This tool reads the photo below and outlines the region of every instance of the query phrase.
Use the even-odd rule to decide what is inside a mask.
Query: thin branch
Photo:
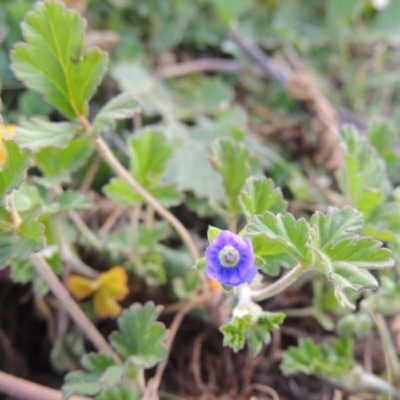
[[[68,215],[74,223],[78,229],[91,245],[97,250],[101,251],[103,248],[101,242],[96,236],[88,227],[79,214],[76,210],[70,210],[69,212],[68,210]]]
[[[187,247],[192,257],[193,261],[197,261],[200,256],[196,246],[187,229],[183,225],[170,211],[165,208],[149,193],[138,183],[119,161],[111,151],[102,138],[98,137],[94,139],[94,143],[104,159],[119,177],[126,181],[129,185],[132,188],[149,204],[158,212],[160,216],[164,218],[175,230]]]
[[[204,59],[192,60],[176,64],[164,66],[159,68],[155,71],[155,75],[159,77],[165,78],[169,78],[181,76],[194,73],[214,72],[234,73],[240,71],[240,63],[235,60],[222,59],[214,58],[202,58]]]
[[[148,383],[146,391],[142,397],[142,400],[152,400],[157,398],[156,394],[162,378],[165,369],[168,362],[169,356],[171,349],[172,344],[174,340],[176,334],[182,322],[185,315],[194,308],[199,305],[211,299],[217,294],[213,292],[209,292],[195,298],[185,304],[179,311],[176,315],[169,329],[169,334],[166,340],[165,345],[168,350],[165,360],[158,364],[155,375]]]
[[[46,282],[54,296],[59,300],[62,305],[77,325],[94,345],[100,351],[114,359],[117,362],[121,362],[118,356],[114,351],[106,340],[100,333],[94,325],[83,312],[77,304],[71,297],[52,270],[43,256],[39,253],[34,253],[30,255],[38,272]]]
[[[0,392],[8,395],[14,398],[26,400],[63,400],[62,394],[60,391],[43,386],[8,374],[0,371]],[[72,396],[69,400],[91,400],[90,398],[81,396]]]
[[[285,275],[275,282],[268,286],[260,290],[251,293],[251,297],[253,301],[260,301],[265,300],[279,293],[285,289],[293,283],[302,275],[308,270],[301,265],[297,265]]]

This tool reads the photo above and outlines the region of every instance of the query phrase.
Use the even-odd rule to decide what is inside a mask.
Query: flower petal
[[[81,300],[88,297],[94,293],[97,287],[97,283],[96,282],[80,276],[71,275],[67,282],[67,287],[72,296],[78,300]]]
[[[106,318],[108,317],[115,318],[121,313],[122,309],[120,305],[113,298],[100,291],[94,295],[94,305],[97,315],[101,318]]]
[[[106,272],[101,274],[98,280],[99,284],[99,289],[97,290],[105,295],[116,300],[121,300],[125,298],[129,291],[127,284],[127,273],[125,269],[121,266],[117,266]]]

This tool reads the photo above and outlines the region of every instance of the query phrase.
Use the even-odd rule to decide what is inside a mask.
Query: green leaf
[[[223,184],[226,195],[226,203],[228,210],[232,213],[238,214],[241,210],[238,197],[250,172],[250,156],[245,146],[230,139],[221,139],[215,143],[213,148],[214,160],[214,164],[222,175],[223,179]]]
[[[163,184],[162,180],[166,165],[171,155],[172,148],[167,142],[163,134],[147,130],[143,132],[140,136],[132,138],[130,143],[131,153],[130,161],[132,174],[139,184],[143,187],[164,206],[169,207],[179,204],[182,200],[182,195],[173,184]],[[127,206],[139,203],[143,201],[142,197],[137,193],[127,184],[120,179],[112,179],[110,183],[103,188],[104,192],[121,206]]]
[[[273,255],[287,253],[299,263],[304,264],[309,258],[309,252],[306,246],[307,240],[309,233],[309,224],[303,219],[295,220],[291,214],[280,214],[276,215],[267,211],[264,215],[255,217],[254,222],[248,225],[246,229],[249,236],[263,236],[263,241],[262,246],[265,254],[269,254]]]
[[[89,209],[93,206],[91,202],[83,193],[69,189],[58,197],[57,202],[58,208],[57,212],[62,212],[70,210],[80,210]]]
[[[259,306],[250,305],[248,309],[244,311],[245,315],[235,317],[227,324],[223,325],[220,329],[224,336],[223,342],[224,346],[229,346],[236,352],[243,348],[247,339],[247,341],[250,351],[254,357],[260,352],[263,343],[267,344],[270,342],[271,336],[270,332],[278,328],[286,316],[282,313],[263,312]]]
[[[19,146],[23,148],[28,148],[34,151],[48,146],[63,147],[69,142],[78,130],[78,126],[72,123],[66,122],[60,122],[56,123],[47,121],[37,117],[29,120],[22,121],[17,128],[15,139]]]
[[[109,184],[108,184],[103,187],[103,191],[106,195],[117,203],[120,207],[126,207],[144,202],[143,201],[142,197],[124,180],[117,178],[112,178]],[[182,194],[171,184],[166,185],[162,185],[148,189],[148,192],[162,204],[167,207],[171,207],[180,203],[182,199]]]
[[[379,121],[381,122],[374,122],[371,126],[368,131],[368,137],[371,143],[377,150],[381,158],[385,161],[387,173],[390,175],[395,172],[399,164],[399,161],[396,152],[394,151],[396,144],[396,132],[391,128],[387,122]]]
[[[3,143],[6,151],[8,155],[5,163],[0,171],[0,198],[2,198],[13,189],[19,187],[22,182],[24,178],[25,170],[28,165],[30,156],[30,152],[27,150],[21,150],[15,142],[6,139]]]
[[[341,240],[352,236],[357,232],[361,230],[364,224],[362,214],[352,207],[345,207],[341,209],[331,207],[330,206],[326,215],[320,212],[316,212],[312,217],[310,221],[310,226],[315,228],[318,233],[315,238],[318,242],[318,247],[321,248],[331,243],[336,243]]]
[[[373,322],[370,315],[364,312],[359,312],[355,314],[348,314],[341,318],[337,326],[338,333],[342,336],[349,336],[354,333],[358,338],[367,337],[365,336],[369,335],[373,326]]]
[[[116,365],[112,358],[102,354],[98,354],[90,353],[82,357],[81,363],[84,368],[84,371],[74,371],[66,375],[64,384],[62,388],[63,397],[67,400],[73,395],[76,394],[92,396],[97,394],[102,390],[102,386],[100,379],[107,369]]]
[[[118,319],[119,331],[113,333],[110,337],[110,342],[123,360],[129,359],[132,364],[138,367],[147,368],[151,368],[165,358],[166,350],[163,341],[166,335],[166,330],[163,324],[156,321],[161,311],[161,306],[155,306],[152,302],[148,302],[143,306],[137,303],[132,305],[129,309],[126,309]]]
[[[115,120],[131,118],[137,113],[140,112],[139,104],[131,92],[127,92],[117,96],[111,100],[104,106],[100,110],[93,121],[92,125],[94,132],[99,133],[103,131],[112,130],[116,127]]]
[[[221,229],[211,226],[209,226],[207,232],[207,237],[210,244],[215,240],[217,236],[221,233]]]
[[[285,318],[285,314],[276,312],[264,312],[259,315],[257,319],[250,327],[247,333],[247,337],[248,345],[250,351],[253,356],[256,356],[261,350],[263,344],[269,344],[271,337],[271,331],[278,329],[283,322]]]
[[[65,148],[46,147],[38,151],[34,156],[34,160],[47,179],[47,183],[51,181],[52,185],[69,182],[71,178],[71,174],[81,167],[92,153],[93,149],[89,140],[85,138],[71,140]]]
[[[245,190],[240,194],[239,199],[242,209],[248,221],[252,221],[255,215],[260,215],[268,211],[272,212],[273,214],[284,213],[287,209],[287,204],[283,199],[282,193],[279,188],[275,188],[272,180],[264,177],[259,178],[251,177],[247,179]]]
[[[136,137],[133,137],[130,142],[130,148],[131,154],[130,163],[131,171],[135,179],[143,186],[147,189],[159,183],[163,174],[165,171],[167,163],[171,156],[172,152],[172,148],[171,147],[162,133],[149,130],[146,130]]]
[[[204,270],[207,264],[207,259],[204,257],[202,257],[196,261],[195,268],[201,271],[205,271]]]
[[[6,209],[0,207],[0,267],[7,265],[8,260],[22,260],[28,257],[31,252],[36,252],[44,247],[44,226],[35,221],[39,212],[40,206],[35,206],[26,213],[20,215],[22,222],[16,227],[12,217]]]
[[[353,343],[350,337],[348,337],[335,341],[331,344],[316,344],[310,339],[300,338],[298,347],[292,347],[287,350],[281,364],[281,369],[284,375],[288,375],[301,372],[302,373],[315,375],[321,378],[348,388],[354,388],[358,379],[359,371],[357,371],[355,362],[353,358]]]
[[[311,239],[308,246],[315,256],[314,263],[314,267],[325,274],[330,281],[334,284],[335,290],[335,294],[342,305],[352,307],[352,304],[344,292],[345,289],[351,289],[356,291],[366,288],[379,286],[377,280],[368,270],[392,267],[395,263],[392,259],[390,250],[381,248],[381,243],[371,238],[367,237],[362,238],[355,236],[350,238],[346,238],[336,243],[329,242],[322,249],[318,247],[318,232],[311,234]]]
[[[250,327],[252,319],[251,315],[245,315],[247,316],[233,318],[231,322],[222,326],[219,330],[224,334],[223,345],[230,347],[236,352],[244,348],[245,343],[246,339],[246,330]]]
[[[112,389],[104,392],[97,396],[96,396],[95,400],[140,400],[140,395],[137,389],[133,387],[116,387]]]
[[[23,35],[26,43],[20,43],[15,46],[12,53],[12,68],[18,78],[23,81],[30,89],[35,90],[43,94],[48,102],[54,106],[69,119],[73,119],[81,115],[88,116],[88,102],[106,71],[107,57],[101,50],[97,49],[84,50],[84,36],[85,24],[77,12],[67,9],[62,3],[54,1],[38,2],[32,12],[28,14],[22,26]]]
[[[167,170],[166,175],[169,181],[174,182],[181,191],[191,191],[198,198],[203,198],[208,199],[213,202],[219,202],[223,200],[224,196],[222,177],[212,166],[204,148],[192,142],[175,151]],[[196,175],[196,179],[192,178]]]
[[[139,194],[132,189],[126,181],[118,178],[112,178],[109,183],[102,188],[103,192],[111,199],[117,203],[121,207],[127,207],[141,202],[141,198]]]
[[[371,212],[384,201],[391,188],[391,185],[386,175],[386,170],[384,161],[379,156],[375,148],[371,145],[366,137],[359,136],[353,127],[345,127],[341,132],[344,159],[345,163],[344,167],[338,171],[337,176],[340,188],[346,196],[350,204],[359,210],[364,214],[364,218],[367,219]]]

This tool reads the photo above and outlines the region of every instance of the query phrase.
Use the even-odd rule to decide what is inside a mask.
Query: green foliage
[[[364,312],[357,312],[359,313],[344,315],[340,320],[337,327],[339,334],[343,337],[347,337],[353,333],[359,338],[366,337],[371,331],[373,326],[373,322],[371,316]]]
[[[96,396],[95,400],[140,400],[140,396],[139,392],[136,388],[116,387],[112,389],[104,392],[97,396]]]
[[[207,232],[207,236],[209,243],[212,243],[221,232],[221,229],[211,226],[209,226]]]
[[[243,188],[250,171],[250,156],[246,147],[230,139],[221,139],[215,143],[214,149],[214,164],[221,174],[223,178],[223,184],[226,195],[226,207],[230,213],[237,214],[241,211],[238,197]]]
[[[273,181],[264,177],[260,178],[256,178],[252,177],[252,178],[247,179],[246,187],[244,191],[240,194],[239,199],[242,209],[248,221],[251,222],[255,215],[260,215],[268,211],[272,212],[273,214],[284,213],[287,209],[287,204],[284,200],[280,189],[274,187]]]
[[[253,316],[250,310],[250,314],[246,314],[242,316],[236,316],[227,324],[223,325],[220,329],[224,336],[223,344],[232,348],[236,352],[242,349],[247,341],[249,349],[253,356],[255,356],[260,352],[263,343],[267,344],[271,341],[271,336],[270,332],[278,328],[286,316],[282,313],[262,312],[256,312]]]
[[[73,137],[78,130],[78,126],[72,123],[66,122],[55,123],[53,122],[49,122],[37,117],[21,122],[19,126],[18,125],[15,141],[23,148],[28,148],[34,151],[36,151],[44,147],[52,146],[57,147],[65,147]]]
[[[182,199],[182,195],[173,184],[163,184],[162,179],[166,169],[167,163],[171,155],[172,149],[162,133],[153,131],[145,130],[140,136],[132,138],[130,142],[130,165],[132,175],[138,183],[150,193],[165,206],[171,206],[179,204]],[[121,179],[114,179],[102,189],[112,199],[122,206],[137,204],[143,201],[142,197],[131,188],[126,182]]]
[[[125,119],[133,117],[136,113],[141,112],[137,101],[130,92],[126,92],[117,96],[111,100],[104,106],[101,109],[97,114],[93,121],[92,126],[94,132],[98,133],[109,130],[115,129],[116,124],[115,120]]]
[[[22,26],[23,33],[26,43],[17,44],[12,52],[13,70],[18,78],[26,83],[29,88],[43,94],[48,102],[54,106],[70,120],[80,116],[87,116],[88,112],[87,102],[92,96],[96,88],[104,75],[107,61],[106,55],[98,49],[92,49],[85,52],[83,39],[84,27],[84,22],[77,13],[66,9],[64,5],[56,1],[39,2],[32,12],[28,14]]]
[[[292,347],[285,353],[281,368],[284,374],[288,375],[301,372],[310,375],[315,375],[321,378],[348,388],[354,388],[357,381],[357,376],[356,365],[353,359],[353,340],[349,337],[334,341],[332,344],[316,344],[310,339],[300,338],[298,347]]]
[[[379,157],[375,149],[369,142],[367,138],[363,138],[358,135],[355,129],[351,127],[343,128],[341,132],[345,165],[342,169],[338,171],[337,176],[340,187],[350,204],[356,208],[364,214],[364,218],[367,219],[372,211],[383,202],[391,188],[391,184],[388,180],[384,161]]]
[[[34,160],[42,172],[45,177],[38,179],[42,184],[48,187],[51,187],[56,184],[65,183],[69,182],[71,178],[71,174],[83,166],[83,165],[92,153],[93,149],[89,140],[85,138],[78,138],[70,141],[65,148],[46,147],[36,152],[34,156]]]
[[[27,168],[30,158],[30,153],[28,150],[24,150],[20,149],[16,143],[8,140],[3,142],[8,155],[5,163],[3,167],[0,171],[0,199],[3,199],[5,195],[14,189],[21,185],[24,178],[25,170]]]
[[[351,302],[345,293],[345,289],[359,290],[370,287],[376,287],[378,282],[368,269],[387,268],[395,265],[388,249],[381,248],[381,243],[369,237],[358,237],[358,232],[362,227],[362,221],[359,213],[348,206],[340,210],[331,208],[325,216],[318,212],[313,215],[309,224],[303,219],[296,221],[291,214],[277,215],[267,212],[261,216],[255,217],[254,222],[246,227],[249,236],[256,237],[253,241],[256,255],[262,258],[269,255],[289,254],[297,263],[308,269],[315,269],[325,274],[330,281],[334,284],[336,296],[342,305],[351,306]]]
[[[63,397],[67,400],[74,394],[88,395],[91,396],[98,394],[103,388],[101,381],[102,376],[110,369],[116,367],[115,362],[108,356],[101,354],[96,354],[90,353],[82,357],[81,363],[84,370],[71,372],[66,376],[64,384],[62,388]]]
[[[18,260],[22,260],[28,257],[30,253],[39,251],[44,245],[44,227],[36,221],[39,212],[40,206],[36,206],[25,213],[20,215],[21,221],[17,221],[15,216],[4,208],[0,208],[0,267],[4,267],[10,259]]]
[[[149,302],[143,306],[139,304],[134,304],[124,311],[118,321],[119,331],[114,333],[109,337],[112,345],[123,360],[127,360],[137,367],[144,368],[150,368],[164,359],[166,352],[163,342],[166,332],[164,325],[156,321],[161,311],[162,307],[156,307],[153,303]]]
[[[309,227],[307,223],[304,219],[297,220],[290,214],[280,214],[276,215],[268,211],[261,216],[256,216],[254,219],[255,222],[248,225],[247,230],[248,234],[252,236],[262,236],[264,240],[264,249],[272,255],[287,253],[299,263],[304,264],[310,259],[309,252],[306,245],[309,234]]]
[[[99,395],[99,399],[136,399],[138,395],[135,386],[131,387],[133,382],[137,382],[139,371],[144,368],[150,368],[159,362],[164,358],[166,350],[162,342],[166,334],[164,325],[155,321],[162,309],[149,302],[142,306],[137,303],[126,309],[118,319],[119,331],[113,332],[110,337],[110,342],[123,360],[123,364],[118,364],[109,357],[102,354],[87,354],[82,357],[81,363],[84,370],[71,372],[65,377],[65,383],[62,388],[63,396],[67,399],[76,394],[92,396]],[[129,387],[129,393],[124,389]]]

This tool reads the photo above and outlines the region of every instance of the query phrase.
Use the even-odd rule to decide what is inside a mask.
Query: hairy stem
[[[68,215],[74,223],[78,229],[91,245],[97,250],[102,250],[102,245],[100,241],[88,227],[82,219],[78,212],[74,210],[70,210],[69,212],[68,210]]]
[[[63,398],[62,394],[60,391],[43,386],[5,373],[0,371],[0,392],[8,395],[14,398],[30,400],[62,400]],[[70,398],[70,400],[90,400],[90,398],[76,395]]]
[[[169,329],[168,336],[166,340],[165,345],[168,350],[168,352],[165,358],[162,362],[157,365],[156,372],[153,378],[149,381],[145,392],[142,397],[142,400],[152,400],[157,398],[157,392],[165,369],[168,362],[169,356],[174,339],[179,327],[183,320],[186,314],[194,308],[207,301],[211,300],[217,293],[206,293],[192,299],[185,303],[176,315]]]
[[[31,253],[31,258],[38,272],[46,282],[54,296],[59,300],[61,304],[66,310],[77,325],[94,345],[100,351],[114,359],[116,362],[120,362],[118,355],[114,351],[103,336],[100,333],[91,321],[90,321],[77,304],[71,297],[52,270],[43,256],[39,253]]]
[[[261,301],[269,298],[279,293],[288,287],[297,280],[300,276],[304,274],[307,270],[304,266],[298,265],[277,281],[270,285],[260,290],[251,293],[251,299],[254,301]]]
[[[397,352],[390,333],[388,327],[384,318],[381,314],[377,314],[371,313],[372,317],[376,325],[381,341],[386,361],[388,373],[390,380],[394,378],[395,382],[399,379],[400,375],[400,367],[398,358],[396,357]]]
[[[98,150],[104,159],[119,177],[126,181],[140,196],[158,212],[160,216],[164,218],[175,230],[187,247],[192,257],[193,261],[197,261],[200,256],[196,246],[188,231],[178,219],[170,212],[165,208],[150,194],[140,185],[124,167],[114,155],[101,137],[96,137],[94,142]]]
[[[360,373],[358,386],[358,390],[371,390],[382,393],[387,394],[389,398],[400,399],[399,393],[391,384],[379,377],[373,374],[368,373],[364,371]]]

